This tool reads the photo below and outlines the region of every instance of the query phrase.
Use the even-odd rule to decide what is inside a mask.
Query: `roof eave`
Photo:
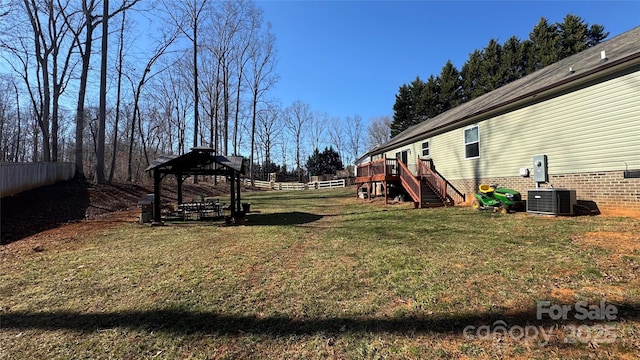
[[[392,138],[389,145],[384,145],[370,153],[371,156],[380,154],[415,142],[441,132],[458,128],[466,124],[481,120],[490,116],[495,113],[503,111],[511,107],[518,107],[529,102],[533,102],[538,96],[548,96],[565,90],[566,88],[576,86],[590,81],[597,77],[604,77],[614,72],[640,64],[640,52],[606,63],[599,67],[584,72],[538,89],[501,103],[486,108],[474,113],[466,115],[458,119],[444,125],[435,127],[398,143],[392,143]]]

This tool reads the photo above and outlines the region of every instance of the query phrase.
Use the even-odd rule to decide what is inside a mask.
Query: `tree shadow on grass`
[[[325,215],[314,214],[305,212],[291,211],[293,212],[271,213],[250,213],[246,215],[247,222],[244,224],[252,226],[277,225],[281,226],[286,225],[299,225],[311,223],[322,219]]]
[[[422,317],[348,317],[296,318],[281,316],[259,317],[251,315],[234,315],[211,312],[198,312],[175,309],[97,313],[85,313],[62,311],[45,312],[7,311],[0,318],[2,329],[23,331],[28,330],[43,330],[47,331],[66,330],[85,332],[93,332],[100,329],[121,328],[143,331],[163,332],[176,335],[191,334],[208,334],[224,336],[243,336],[249,333],[277,337],[281,336],[325,334],[367,334],[376,333],[385,334],[412,335],[418,333],[445,333],[457,335],[476,335],[475,331],[481,326],[495,327],[499,325],[505,327],[506,331],[517,326],[521,328],[532,327],[548,329],[565,324],[580,325],[600,325],[640,320],[640,304],[634,303],[615,304],[618,311],[616,320],[612,323],[595,320],[576,321],[573,317],[574,313],[570,313],[568,322],[553,320],[547,315],[543,315],[541,320],[537,319],[537,308],[506,314],[492,311],[481,313],[426,315]]]

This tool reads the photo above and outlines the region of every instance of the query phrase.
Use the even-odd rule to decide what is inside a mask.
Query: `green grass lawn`
[[[0,358],[158,358],[303,358],[419,358],[635,358],[640,352],[640,219],[605,217],[575,217],[559,218],[518,214],[503,215],[462,208],[415,209],[409,204],[384,205],[355,199],[353,189],[316,191],[248,193],[243,197],[253,205],[244,226],[222,226],[221,222],[150,227],[130,221],[106,225],[98,230],[81,231],[36,251],[9,244],[0,255]],[[618,310],[616,321],[577,320],[573,310],[566,321],[537,320],[537,301],[573,306],[580,300],[595,306],[604,301]],[[520,336],[519,330],[547,329],[550,336]],[[507,332],[494,331],[502,323]],[[478,332],[484,326],[491,334]]]

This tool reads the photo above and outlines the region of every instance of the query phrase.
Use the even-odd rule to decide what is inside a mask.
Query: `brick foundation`
[[[609,215],[640,216],[640,178],[624,178],[624,171],[613,171],[611,172],[597,172],[550,175],[549,182],[553,187],[576,190],[576,195],[578,200],[595,202],[601,213]],[[474,199],[473,195],[477,190],[480,183],[496,184],[519,191],[525,200],[527,196],[527,190],[534,189],[536,185],[532,177],[525,178],[518,176],[514,177],[498,177],[494,178],[449,180],[458,190],[466,194],[468,204]]]

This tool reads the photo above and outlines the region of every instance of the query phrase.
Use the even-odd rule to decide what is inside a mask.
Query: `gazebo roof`
[[[229,173],[230,170],[237,173],[245,174],[245,162],[243,157],[239,156],[230,156],[214,155],[214,149],[206,147],[195,147],[189,152],[182,155],[164,155],[153,161],[144,171],[158,170],[162,173],[169,174],[213,175],[220,175]]]

